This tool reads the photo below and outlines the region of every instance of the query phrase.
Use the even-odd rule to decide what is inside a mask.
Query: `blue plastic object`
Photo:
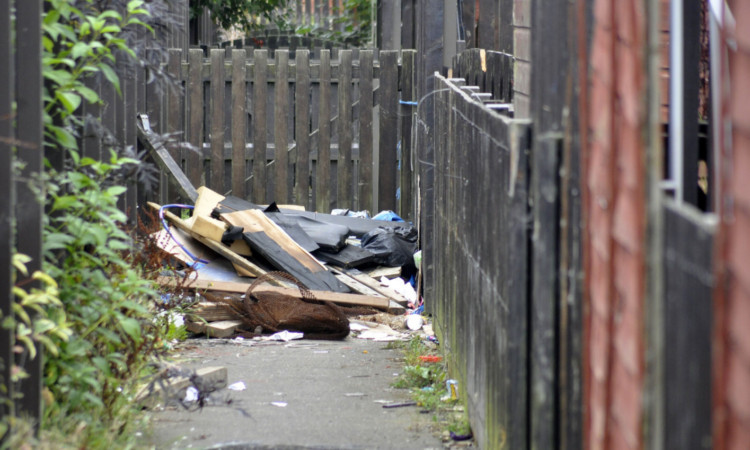
[[[389,210],[384,210],[379,213],[372,218],[374,220],[391,221],[402,222],[406,222],[394,212]]]

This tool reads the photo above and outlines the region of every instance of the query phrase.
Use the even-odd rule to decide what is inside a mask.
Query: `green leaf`
[[[126,192],[127,191],[127,187],[121,186],[114,186],[107,188],[106,193],[113,196],[118,196]]]
[[[56,91],[55,96],[62,104],[69,113],[73,113],[77,109],[81,102],[81,97],[77,94],[72,92],[66,91]]]
[[[140,342],[141,338],[141,329],[140,324],[137,320],[133,318],[125,317],[120,320],[120,324],[123,330],[136,342]]]
[[[90,50],[90,46],[85,42],[77,42],[71,50],[71,55],[74,59],[78,59],[87,54]]]
[[[92,89],[82,85],[76,86],[76,91],[84,98],[90,103],[95,103],[99,102],[100,98],[98,93]]]
[[[71,132],[64,128],[55,126],[49,126],[53,131],[58,144],[66,148],[71,149],[77,149],[77,143],[76,139]]]
[[[44,78],[46,78],[61,86],[71,83],[73,80],[73,76],[70,72],[62,70],[44,70],[43,73]]]
[[[115,88],[119,95],[121,95],[120,85],[119,82],[119,78],[111,66],[110,66],[101,62],[98,66],[107,79]]]
[[[100,14],[98,17],[100,19],[112,18],[118,21],[122,21],[122,17],[117,11],[111,10],[107,10]]]

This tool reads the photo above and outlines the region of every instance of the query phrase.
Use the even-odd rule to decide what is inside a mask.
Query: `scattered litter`
[[[414,331],[421,329],[423,327],[424,323],[422,316],[418,315],[408,315],[405,321],[407,328]]]
[[[291,332],[287,330],[283,330],[285,331],[278,332],[272,335],[263,338],[263,340],[278,341],[288,342],[292,340],[301,339],[304,337],[304,333],[298,332]]]
[[[420,389],[424,392],[434,392],[434,387],[430,386],[427,386]]]
[[[467,435],[458,435],[456,434],[452,431],[450,431],[450,437],[455,441],[464,441],[472,439],[473,435],[470,431]]]
[[[199,392],[197,388],[193,386],[191,386],[187,388],[183,402],[186,403],[191,403],[197,401],[199,396]]]
[[[317,350],[312,353],[319,354],[327,354],[330,352],[327,350]]]
[[[413,287],[410,283],[406,283],[402,278],[398,277],[390,279],[384,276],[380,277],[380,285],[386,286],[400,294],[405,298],[411,303],[416,303],[417,299],[417,294]]]
[[[350,330],[353,331],[365,331],[370,329],[371,327],[368,326],[358,322],[352,321],[350,321]]]
[[[385,404],[384,403],[383,408],[395,408],[412,406],[416,406],[417,402],[412,401],[410,402],[397,403]]]
[[[390,210],[385,210],[380,212],[371,219],[375,220],[388,221],[401,222],[405,221],[394,212]]]
[[[378,399],[379,400],[374,400],[375,403],[384,404],[390,404],[394,402],[392,400]]]
[[[367,395],[365,393],[361,393],[357,392],[355,393],[345,393],[345,396],[348,397],[363,397]]]
[[[287,402],[275,401],[276,402],[271,402],[271,405],[279,407],[285,407],[289,404]]]
[[[442,357],[441,356],[433,355],[422,355],[420,356],[419,357],[420,361],[432,363],[438,363],[442,361]]]
[[[453,379],[448,379],[450,380],[446,380],[446,387],[448,391],[447,399],[453,400],[457,400],[458,398],[458,384],[457,380]]]
[[[236,337],[232,340],[233,342],[242,343],[244,340],[244,338],[240,336]]]
[[[228,386],[228,390],[241,391],[246,390],[246,386],[244,382],[240,381],[238,381]]]

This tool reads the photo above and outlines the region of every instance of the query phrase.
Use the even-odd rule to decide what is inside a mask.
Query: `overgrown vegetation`
[[[471,435],[471,430],[464,406],[460,404],[459,400],[452,397],[446,385],[447,377],[446,368],[442,361],[428,362],[440,358],[437,349],[430,348],[419,336],[416,336],[402,346],[404,355],[404,368],[402,373],[392,385],[397,388],[409,389],[414,400],[421,409],[432,413],[436,431],[452,433],[457,436]]]
[[[14,329],[20,365],[14,367],[14,383],[26,375],[21,370],[23,359],[37,357],[34,344],[42,344],[46,351],[44,362],[44,413],[37,443],[29,425],[17,418],[3,416],[0,426],[0,437],[13,425],[7,443],[37,444],[42,447],[108,448],[134,446],[142,418],[133,398],[151,362],[163,352],[165,335],[170,331],[167,317],[155,321],[154,300],[159,297],[140,252],[139,243],[127,229],[127,215],[118,208],[119,199],[126,191],[126,180],[136,174],[148,177],[132,149],[124,148],[93,118],[81,115],[81,105],[102,103],[95,85],[107,82],[120,92],[119,72],[135,65],[152,69],[152,79],[158,79],[158,61],[146,59],[145,48],[163,17],[154,18],[151,11],[165,11],[162,1],[46,0],[46,13],[43,20],[43,52],[45,153],[50,159],[35,186],[48,214],[44,215],[43,270],[29,276],[24,267],[30,260],[20,254],[14,257],[17,278],[14,292],[19,300],[13,310],[15,318],[5,317],[2,325]],[[79,155],[78,146],[84,127],[94,130],[110,154],[101,161]],[[41,282],[41,288],[24,289],[31,279]]]

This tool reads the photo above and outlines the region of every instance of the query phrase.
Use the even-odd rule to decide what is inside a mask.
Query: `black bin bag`
[[[368,232],[361,237],[361,247],[376,255],[375,262],[381,265],[392,267],[398,267],[415,268],[414,263],[413,256],[417,249],[418,243],[418,234],[416,228],[412,226],[406,227],[398,227],[382,226]]]

